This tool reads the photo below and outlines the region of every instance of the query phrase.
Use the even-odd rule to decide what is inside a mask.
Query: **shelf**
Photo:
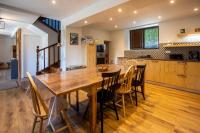
[[[182,33],[176,35],[180,37],[181,37],[193,35],[200,35],[200,32],[191,32],[187,33]]]

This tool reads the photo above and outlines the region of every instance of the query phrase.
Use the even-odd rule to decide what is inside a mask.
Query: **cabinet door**
[[[160,76],[161,72],[161,66],[160,68],[161,64],[160,65],[161,61],[153,60],[148,60],[150,61],[146,61],[146,66],[147,64],[146,71],[146,80],[158,82],[162,81],[160,80],[161,78],[161,74]]]
[[[145,76],[145,80],[153,81],[153,72],[152,74],[153,70],[153,64],[152,66],[153,62],[152,64],[151,60],[147,60],[149,61],[146,61],[146,66],[147,64],[146,69],[145,74],[146,72]]]
[[[164,83],[168,84],[172,84],[172,83],[174,79],[175,68],[174,65],[175,67],[175,62],[167,61],[165,61],[164,66]]]
[[[160,62],[162,61],[152,60],[152,69],[153,81],[160,82],[161,76],[160,74],[161,70],[160,64],[161,66]]]
[[[200,91],[200,63],[196,62],[188,62],[187,64],[186,73],[187,77],[186,78],[186,88],[194,90]]]
[[[185,87],[186,71],[185,73],[186,66],[185,62],[170,61],[166,61],[164,65],[164,75],[163,73],[164,79],[164,83],[180,87]]]
[[[186,88],[185,87],[186,73],[186,69],[187,63],[185,62],[179,61],[181,62],[177,61],[179,62],[176,62],[176,67],[175,65],[176,71],[176,76],[174,84],[177,86]]]

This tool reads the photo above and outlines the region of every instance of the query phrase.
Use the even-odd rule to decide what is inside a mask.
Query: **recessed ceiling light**
[[[120,8],[119,7],[118,12],[122,12],[122,9]]]
[[[118,28],[118,25],[113,26],[116,28]]]
[[[52,4],[56,4],[56,0],[52,0]]]
[[[136,24],[136,21],[133,21],[133,24]]]
[[[158,19],[162,19],[162,16],[158,16]]]
[[[197,8],[192,9],[196,12],[200,9]]]
[[[89,22],[86,20],[83,22],[86,24]]]
[[[136,10],[132,13],[137,14],[138,14],[138,11]]]
[[[176,2],[174,0],[170,0],[170,4],[174,4]]]
[[[114,19],[111,17],[108,19],[111,21]]]

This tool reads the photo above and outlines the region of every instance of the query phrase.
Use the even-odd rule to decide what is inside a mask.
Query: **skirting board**
[[[188,88],[184,88],[176,86],[163,83],[159,82],[152,81],[146,80],[148,81],[144,81],[147,83],[161,86],[166,87],[173,89],[174,89],[178,90],[192,93],[196,94],[200,94],[200,89],[199,91],[197,90],[193,90]]]

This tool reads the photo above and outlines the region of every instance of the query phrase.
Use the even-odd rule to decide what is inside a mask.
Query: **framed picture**
[[[78,45],[78,33],[70,33],[70,45]]]

